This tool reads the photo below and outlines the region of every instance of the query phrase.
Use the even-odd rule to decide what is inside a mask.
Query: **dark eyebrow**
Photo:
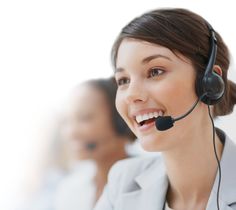
[[[162,58],[166,59],[170,61],[172,61],[171,58],[168,57],[160,54],[154,54],[156,55],[152,55],[145,58],[140,62],[143,64],[145,64],[149,62],[154,59],[158,58]],[[116,68],[114,73],[122,72],[125,70],[122,68]]]
[[[154,59],[158,58],[162,58],[172,61],[169,57],[159,54],[154,54],[156,55],[152,55],[147,57],[142,60],[142,63],[145,64],[149,62]]]

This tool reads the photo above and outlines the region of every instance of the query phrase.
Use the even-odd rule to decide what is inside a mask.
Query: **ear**
[[[214,65],[213,67],[213,71],[217,74],[222,77],[223,74],[222,71],[221,67],[218,65]]]

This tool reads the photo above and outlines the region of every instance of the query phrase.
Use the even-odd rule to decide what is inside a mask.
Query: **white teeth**
[[[149,118],[153,118],[154,117],[154,113],[149,113]]]
[[[154,116],[156,119],[159,115],[158,112],[154,112]]]
[[[152,112],[142,115],[137,115],[135,118],[137,122],[138,123],[139,123],[145,120],[151,119],[155,117],[156,118],[159,116],[163,116],[163,111],[159,110],[161,111],[156,112]]]
[[[144,114],[142,118],[144,120],[145,120],[149,119],[149,115],[148,114]]]
[[[163,116],[163,112],[161,111],[159,111],[158,114],[159,116]]]
[[[138,123],[142,121],[142,117],[143,116],[139,115],[137,117],[136,115],[136,120]]]

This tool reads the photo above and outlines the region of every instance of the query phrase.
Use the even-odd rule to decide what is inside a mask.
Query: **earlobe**
[[[223,74],[222,71],[221,67],[218,65],[214,65],[213,70],[215,73],[222,77]]]

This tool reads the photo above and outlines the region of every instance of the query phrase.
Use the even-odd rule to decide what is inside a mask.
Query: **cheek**
[[[96,133],[98,135],[100,135],[100,133],[103,133],[106,125],[108,124],[104,121],[104,119],[98,116],[97,118],[92,121],[87,125],[87,130],[86,128],[87,133],[90,133],[90,135]]]
[[[117,92],[116,99],[116,108],[118,112],[128,126],[132,131],[133,133],[137,132],[134,130],[133,124],[130,118],[129,117],[129,113],[128,109],[129,111],[128,104],[127,105],[125,97],[124,95],[119,93],[120,92]]]
[[[86,136],[90,136],[88,135],[92,133],[91,132],[95,131],[98,123],[93,119],[91,120],[87,120],[76,122],[71,123],[65,130],[65,135],[69,136],[68,137],[73,139],[73,138],[77,137],[86,138]]]
[[[116,108],[118,112],[125,121],[126,116],[125,118],[126,109],[127,109],[124,99],[125,98],[123,98],[121,93],[117,92],[116,97],[115,103],[116,107]]]
[[[114,134],[114,125],[113,125],[111,113],[108,111],[109,107],[105,109],[105,106],[104,109],[100,109],[100,111],[99,111],[94,119],[93,123],[92,123],[90,131],[90,135],[97,136],[97,137],[102,139],[105,138],[110,138],[110,136]],[[105,131],[107,132],[104,132]]]
[[[181,78],[174,78],[176,79],[167,80],[163,81],[163,83],[156,84],[154,88],[153,86],[151,90],[150,88],[150,92],[152,92],[152,96],[150,97],[154,98],[164,106],[166,107],[166,109],[172,113],[179,112],[181,112],[181,110],[184,110],[190,106],[196,99],[195,89],[193,84],[188,80],[185,80]]]
[[[113,131],[113,125],[111,120],[111,116],[109,115],[107,114],[109,113],[103,113],[105,114],[101,116],[97,119],[96,124],[94,129],[96,129],[97,133],[99,133],[103,134],[105,130],[107,131],[104,133],[110,133],[108,132]]]
[[[70,122],[65,125],[64,126],[61,131],[61,134],[63,138],[68,139],[72,139],[76,138],[76,137],[78,133],[78,127],[76,123],[74,122]]]

